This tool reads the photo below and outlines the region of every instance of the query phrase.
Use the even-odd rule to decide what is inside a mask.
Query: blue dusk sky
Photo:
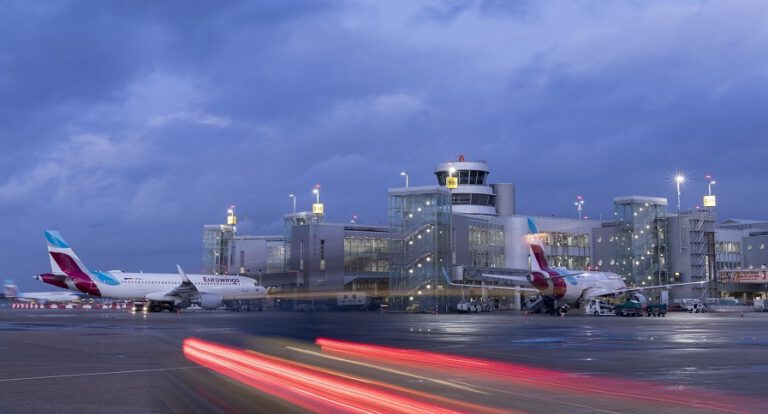
[[[613,197],[626,195],[667,196],[675,209],[675,172],[685,173],[682,201],[684,210],[697,206],[706,190],[705,174],[715,175],[720,218],[768,219],[766,169],[768,151],[768,1],[329,1],[0,1],[0,136],[3,144],[0,184],[2,278],[15,278],[23,289],[45,288],[29,276],[49,270],[42,230],[57,228],[91,268],[174,272],[177,262],[193,273],[202,267],[202,225],[223,222],[228,206],[234,203],[250,234],[281,234],[281,216],[291,211],[290,193],[296,193],[300,211],[310,208],[312,187],[319,182],[329,221],[346,222],[356,213],[361,223],[386,224],[387,188],[404,185],[401,170],[409,170],[411,185],[434,185],[434,164],[459,158],[488,160],[491,182],[516,182],[519,213],[575,217],[574,198],[582,194],[589,217],[611,216]]]

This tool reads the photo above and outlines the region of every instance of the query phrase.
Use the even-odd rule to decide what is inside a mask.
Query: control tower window
[[[461,205],[470,204],[471,200],[471,194],[468,194],[454,193],[452,199],[452,203],[456,205]]]
[[[469,184],[469,171],[465,170],[461,170],[460,172],[459,170],[459,184],[461,184],[465,185]]]
[[[481,194],[473,194],[472,199],[472,204],[485,206],[490,205],[490,197],[489,195]]]
[[[446,178],[448,174],[447,172],[441,171],[436,173],[437,178],[440,186],[445,186],[446,184]]]
[[[478,171],[470,170],[469,173],[469,177],[468,184],[473,185],[475,185],[477,181],[477,177]]]

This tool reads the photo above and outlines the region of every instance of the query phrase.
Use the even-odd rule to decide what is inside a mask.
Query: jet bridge
[[[526,269],[502,268],[475,267],[467,266],[453,266],[452,277],[452,282],[462,285],[462,291],[468,288],[470,296],[479,294],[483,300],[487,300],[490,295],[507,303],[510,308],[517,310],[521,309],[521,294],[528,296],[528,292],[515,291],[514,288],[522,288],[529,289],[533,288],[528,281],[527,276],[530,270]]]

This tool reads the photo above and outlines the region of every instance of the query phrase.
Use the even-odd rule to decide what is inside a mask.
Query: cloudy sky
[[[312,185],[320,183],[329,221],[343,222],[356,213],[361,223],[386,224],[386,189],[404,184],[399,171],[408,169],[412,185],[432,185],[434,164],[459,157],[489,161],[492,182],[515,182],[518,189],[518,211],[525,214],[576,216],[572,201],[579,193],[586,198],[585,213],[593,217],[612,215],[612,197],[631,194],[668,197],[675,205],[674,173],[685,172],[682,207],[695,207],[706,190],[705,174],[716,176],[721,218],[768,219],[765,165],[768,159],[768,3],[760,1],[422,1],[66,1],[0,1],[0,135],[3,144],[0,188],[2,277],[16,278],[22,288],[42,287],[28,277],[48,269],[42,230],[58,228],[90,267],[172,272],[178,262],[191,271],[200,271],[202,225],[221,222],[230,203],[247,216],[247,233],[279,235],[281,215],[291,210],[290,192],[298,195],[298,209],[310,208]]]

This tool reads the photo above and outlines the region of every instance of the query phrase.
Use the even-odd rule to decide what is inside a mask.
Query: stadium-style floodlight
[[[400,175],[405,177],[405,187],[408,188],[409,186],[409,178],[408,171],[402,171],[401,170]]]

